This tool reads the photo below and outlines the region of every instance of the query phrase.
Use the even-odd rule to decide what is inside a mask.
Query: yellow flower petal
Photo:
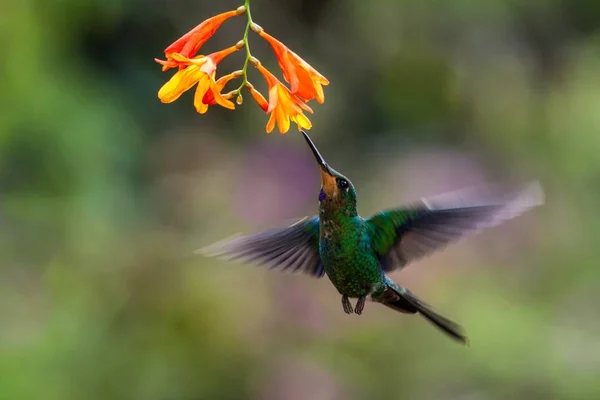
[[[211,83],[211,88],[216,104],[220,105],[225,108],[232,110],[236,109],[235,108],[235,105],[230,101],[224,98],[222,94],[221,94],[217,85],[218,84]]]
[[[289,115],[285,112],[283,108],[279,107],[275,109],[276,117],[280,133],[285,133],[289,131],[290,123]]]
[[[272,112],[267,123],[266,128],[266,132],[270,134],[273,130],[275,126],[276,121],[274,112]]]
[[[178,53],[174,53],[170,55],[173,60],[178,62],[181,63],[185,63],[194,64],[199,66],[205,63],[208,59],[208,57],[204,56],[199,56],[191,58],[184,57],[184,56]]]
[[[323,104],[324,102],[324,93],[323,88],[321,84],[317,82],[315,82],[314,85],[314,87],[316,94],[315,98],[316,100],[319,104]]]
[[[164,103],[170,103],[178,99],[183,93],[191,88],[200,78],[202,74],[197,66],[191,65],[182,70],[179,71],[172,76],[171,79],[162,86],[158,93],[159,100]]]
[[[206,94],[210,87],[211,81],[209,76],[203,73],[202,74],[200,79],[199,79],[194,98],[194,105],[198,113],[203,114],[208,110],[208,105],[203,103],[203,98],[205,94]]]
[[[299,130],[303,128],[308,130],[312,128],[312,124],[306,115],[302,114],[298,114],[297,116],[291,118],[297,125]]]

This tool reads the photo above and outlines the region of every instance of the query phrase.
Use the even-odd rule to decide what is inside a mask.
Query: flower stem
[[[247,73],[248,66],[252,55],[250,50],[249,41],[248,39],[250,30],[253,23],[250,7],[250,0],[245,0],[244,6],[245,4],[247,19],[247,23],[242,41],[244,42],[246,53],[246,58],[242,70],[242,74],[243,80],[241,84],[235,92],[239,94],[244,87],[249,83]]]

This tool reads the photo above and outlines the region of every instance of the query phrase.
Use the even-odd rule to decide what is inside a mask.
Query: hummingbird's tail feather
[[[458,324],[444,317],[437,313],[429,306],[414,296],[411,292],[404,288],[400,287],[389,279],[384,294],[379,298],[374,300],[378,301],[390,308],[403,313],[409,313],[413,314],[418,313],[435,326],[453,339],[465,345],[469,346],[469,342],[463,328]]]

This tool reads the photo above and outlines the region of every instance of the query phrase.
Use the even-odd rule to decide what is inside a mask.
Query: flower
[[[247,10],[243,5],[237,9],[219,14],[204,21],[167,47],[164,51],[167,61],[154,59],[163,66],[162,70],[165,71],[171,68],[177,67],[184,68],[173,56],[173,54],[178,54],[186,58],[192,58],[200,49],[214,34],[226,20],[232,17],[243,14]]]
[[[210,104],[217,104],[229,109],[235,109],[234,104],[222,95],[221,91],[228,81],[238,76],[238,72],[227,75],[218,80],[220,82],[215,81],[216,70],[217,66],[225,57],[241,48],[239,44],[206,56],[200,56],[190,59],[178,53],[173,53],[170,57],[183,68],[176,72],[169,81],[162,86],[158,93],[159,99],[164,103],[170,103],[176,100],[186,91],[198,83],[194,98],[194,105],[198,113],[203,114],[207,111]]]
[[[292,93],[307,101],[314,99],[321,104],[324,102],[324,95],[322,85],[328,85],[329,81],[321,74],[299,56],[284,45],[284,44],[267,33],[258,24],[252,24],[252,29],[269,43],[274,51],[285,80],[290,84]]]
[[[175,67],[177,72],[158,90],[158,97],[162,103],[173,103],[185,92],[196,86],[193,104],[197,112],[201,114],[206,113],[211,105],[217,105],[234,110],[236,104],[241,106],[244,100],[241,91],[245,87],[262,110],[270,114],[266,127],[267,133],[271,133],[277,124],[279,131],[283,134],[289,131],[291,122],[295,123],[299,129],[310,129],[312,125],[305,112],[312,114],[312,110],[306,103],[314,99],[319,103],[324,103],[324,94],[323,87],[329,84],[328,80],[299,56],[281,42],[265,32],[260,26],[254,23],[250,15],[249,0],[235,10],[225,12],[207,19],[171,44],[164,51],[165,59],[155,59],[162,67],[163,72]],[[202,55],[200,51],[202,47],[229,18],[246,13],[247,21],[243,38],[235,46],[207,55]],[[283,74],[281,81],[261,64],[259,60],[253,57],[248,46],[250,28],[271,45]],[[226,56],[245,47],[246,56],[242,69],[225,75],[216,80],[217,66]],[[268,85],[268,101],[248,80],[248,63],[253,64],[262,74]],[[241,78],[242,82],[235,90],[224,92],[225,87],[232,79]]]
[[[296,96],[270,72],[255,59],[250,60],[262,74],[267,82],[269,89],[269,100],[266,112],[271,114],[266,126],[267,133],[271,133],[277,123],[280,133],[286,133],[290,127],[290,120],[297,124],[299,131],[301,128],[310,129],[312,125],[309,119],[303,114],[303,110],[312,113],[312,109]],[[260,105],[262,100],[255,98]]]

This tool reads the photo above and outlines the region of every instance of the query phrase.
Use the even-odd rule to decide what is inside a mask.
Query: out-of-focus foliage
[[[163,106],[155,96],[165,77],[154,62],[164,47],[206,17],[240,5],[234,1],[142,0],[24,0],[3,3],[0,21],[3,49],[0,127],[0,399],[460,399],[576,399],[600,397],[599,243],[600,165],[600,2],[588,0],[382,1],[336,0],[252,0],[254,17],[331,79],[324,104],[314,111],[312,136],[330,163],[355,181],[363,214],[485,180],[519,182],[538,177],[548,191],[545,207],[412,266],[393,277],[468,329],[472,344],[468,350],[454,344],[421,320],[369,304],[361,318],[343,314],[338,295],[328,281],[287,275],[194,256],[193,250],[241,230],[254,231],[315,212],[319,178],[310,153],[293,129],[285,136],[263,134],[264,114],[250,103],[234,113],[216,108],[200,118],[189,101]],[[207,52],[233,44],[240,33],[233,26],[211,38]],[[256,37],[254,47],[271,50]]]

